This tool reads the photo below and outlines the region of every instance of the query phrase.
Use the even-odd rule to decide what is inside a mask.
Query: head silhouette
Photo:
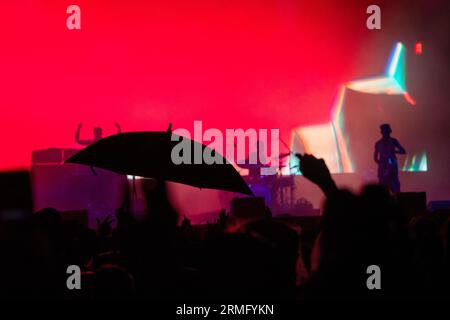
[[[100,127],[96,127],[93,129],[94,139],[96,141],[102,139],[102,128]]]
[[[380,125],[380,131],[383,137],[389,137],[392,131],[392,130],[389,124],[384,124]]]

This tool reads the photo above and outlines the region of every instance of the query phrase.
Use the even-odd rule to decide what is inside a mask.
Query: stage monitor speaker
[[[440,210],[450,210],[450,200],[442,200],[438,201],[430,201],[428,204],[428,210],[432,212]]]
[[[263,197],[250,197],[246,198],[233,198],[230,205],[230,210],[232,215],[241,218],[261,218],[265,216],[266,209],[265,206],[265,202]]]
[[[426,196],[426,192],[402,192],[397,194],[397,200],[400,206],[403,210],[407,217],[410,218],[423,214],[427,212],[426,203],[427,205]]]
[[[40,150],[36,150],[32,152],[32,164],[46,164],[44,163],[51,164],[63,164],[63,162],[80,151],[79,149],[59,148],[50,148],[48,149]]]

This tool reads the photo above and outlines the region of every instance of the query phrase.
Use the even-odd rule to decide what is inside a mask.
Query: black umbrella
[[[165,132],[133,132],[116,134],[100,140],[87,147],[68,159],[65,163],[76,163],[108,170],[121,174],[153,178],[160,180],[180,183],[200,188],[218,189],[252,195],[254,195],[244,180],[231,164],[223,157],[208,147],[193,140],[175,135],[169,131]],[[221,159],[220,163],[206,164],[202,159],[201,164],[194,164],[194,150],[205,152],[212,152],[216,159]],[[188,163],[175,164],[172,158],[172,152],[179,155],[183,155],[185,159],[190,159]],[[177,153],[181,142],[190,146],[191,153]],[[175,138],[181,141],[171,141]],[[178,145],[178,150],[173,148]]]

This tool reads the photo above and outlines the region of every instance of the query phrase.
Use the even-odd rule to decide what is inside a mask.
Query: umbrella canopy
[[[197,187],[230,191],[250,195],[254,195],[244,180],[236,170],[225,158],[218,154],[214,154],[213,150],[206,146],[190,139],[177,136],[169,131],[165,132],[132,132],[116,134],[100,140],[87,147],[68,159],[65,163],[75,163],[108,170],[121,174],[154,178],[158,180],[175,182]],[[181,142],[191,147],[191,152],[187,154],[188,159],[187,163],[175,164],[172,158],[173,149]],[[194,150],[202,150],[202,156],[205,152],[213,152],[215,159],[222,159],[212,164],[207,164],[203,161],[199,164],[194,163]],[[181,141],[171,141],[175,139]]]

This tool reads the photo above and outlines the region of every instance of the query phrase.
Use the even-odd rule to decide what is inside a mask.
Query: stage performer
[[[400,183],[398,175],[398,166],[396,154],[405,154],[406,152],[404,148],[400,144],[397,139],[391,137],[392,130],[389,124],[382,124],[380,127],[382,138],[375,143],[374,160],[378,165],[378,173],[379,183],[387,187],[392,193],[396,193],[400,192]]]
[[[78,126],[75,137],[76,142],[81,145],[89,145],[101,139],[102,139],[103,131],[101,127],[95,127],[93,130],[93,134],[94,136],[92,140],[84,140],[80,139],[80,132],[82,127],[82,123],[81,122]],[[120,126],[116,121],[115,125],[118,131],[118,133],[121,133],[121,128]]]

